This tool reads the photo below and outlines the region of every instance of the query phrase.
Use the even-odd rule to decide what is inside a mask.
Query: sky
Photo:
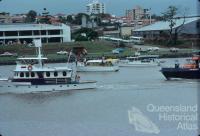
[[[6,12],[10,12],[11,14],[22,13],[26,13],[30,10],[34,10],[38,12],[38,13],[42,13],[43,8],[47,8],[51,15],[52,14],[62,13],[67,14],[83,12],[87,11],[86,10],[86,4],[87,4],[93,0],[3,0],[0,4],[0,12],[4,11]],[[114,15],[120,16],[124,16],[125,14],[125,10],[128,9],[132,9],[135,5],[140,5],[144,8],[151,8],[152,10],[151,12],[159,15],[165,11],[169,5],[174,5],[183,11],[184,8],[190,9],[187,12],[187,14],[192,15],[196,15],[197,10],[196,1],[198,0],[98,0],[105,3],[106,5],[106,12],[107,12]]]

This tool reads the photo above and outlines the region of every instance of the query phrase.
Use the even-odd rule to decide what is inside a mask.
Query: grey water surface
[[[189,111],[184,112],[182,111],[177,112],[165,111],[158,111],[158,107],[164,107],[187,106],[194,107],[197,103],[198,80],[187,80],[183,79],[167,81],[159,71],[161,67],[140,68],[128,67],[130,68],[122,67],[119,72],[97,73],[79,73],[81,77],[81,80],[96,80],[98,88],[89,90],[80,90],[60,92],[55,92],[32,94],[0,94],[0,134],[3,136],[71,136],[150,136],[158,135],[165,136],[192,136],[196,135],[196,120],[184,120],[184,117],[180,120],[170,120],[169,118],[165,120],[159,119],[159,115],[165,113],[169,115],[175,114],[180,115],[195,115],[197,112]],[[135,125],[130,123],[128,113],[128,111],[134,107],[141,111],[145,117],[152,121],[152,123],[161,131],[158,133],[150,133],[144,130],[146,126],[139,131],[137,130]],[[0,66],[0,74],[1,78],[11,76],[14,66]],[[166,65],[173,65],[175,59],[166,59]],[[186,124],[185,128],[177,125],[180,123]],[[51,64],[54,66],[58,66],[58,64]],[[182,62],[183,58],[179,60]]]

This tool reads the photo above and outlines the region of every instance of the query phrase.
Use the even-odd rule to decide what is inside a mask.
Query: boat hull
[[[77,71],[80,72],[114,72],[119,71],[119,67],[117,66],[108,66],[110,67],[106,66],[77,66]]]
[[[17,83],[7,82],[3,81],[5,82],[0,82],[0,93],[20,93],[18,94],[25,93],[32,93],[49,92],[65,91],[72,90],[80,90],[91,89],[95,89],[96,87],[96,82],[94,81],[88,81],[77,83],[66,84],[50,85],[32,85],[27,83],[23,84],[24,83]]]
[[[194,69],[178,68],[162,68],[161,70],[162,74],[167,78],[165,79],[177,78],[192,79],[200,79],[200,69]]]
[[[127,63],[119,63],[119,66],[122,67],[155,67],[159,65],[158,63],[145,63],[137,62],[139,63],[135,62],[129,62]]]

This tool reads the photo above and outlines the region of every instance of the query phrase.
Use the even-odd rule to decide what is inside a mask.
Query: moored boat
[[[97,60],[90,60],[82,62],[78,62],[77,67],[77,71],[80,72],[114,72],[119,71],[119,66],[117,65],[115,60],[107,59],[108,60],[104,59],[99,59]]]
[[[176,62],[174,67],[165,67],[160,70],[165,77],[165,78],[169,80],[169,79],[174,78],[192,79],[200,79],[200,70],[199,66],[200,60],[200,55],[194,55],[191,59],[187,59],[188,62],[182,66],[180,66],[178,62]]]
[[[124,60],[120,60],[119,65],[119,66],[124,67],[149,67],[156,66],[160,65],[159,61],[157,60],[159,56],[157,55],[138,55],[140,56],[128,57]]]
[[[38,39],[34,41],[37,48],[38,55],[35,57],[22,57],[17,59],[17,63],[16,67],[14,71],[14,76],[10,78],[0,80],[0,93],[32,93],[39,92],[60,91],[74,90],[87,89],[91,89],[96,88],[96,81],[80,81],[80,77],[77,75],[76,71],[76,67],[72,65],[70,68],[66,63],[66,66],[62,67],[50,67],[45,65],[44,62],[47,58],[42,56],[41,51],[41,41],[42,40]]]

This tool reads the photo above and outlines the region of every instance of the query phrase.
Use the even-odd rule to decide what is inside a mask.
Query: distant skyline
[[[67,14],[83,12],[86,12],[86,7],[84,6],[90,2],[92,2],[92,0],[3,0],[0,4],[0,12],[10,12],[11,14],[22,13],[26,13],[30,10],[34,10],[38,12],[38,13],[42,13],[43,9],[43,8],[47,8],[51,15],[52,14],[62,13]],[[180,9],[186,8],[190,9],[188,14],[193,15],[197,15],[197,11],[196,2],[198,0],[100,0],[98,1],[102,2],[106,4],[106,12],[112,14],[119,16],[124,16],[125,14],[125,10],[127,9],[131,9],[135,6],[139,5],[144,8],[150,8],[152,9],[152,13],[159,14],[160,14],[166,10],[169,5],[174,5],[178,7]]]

